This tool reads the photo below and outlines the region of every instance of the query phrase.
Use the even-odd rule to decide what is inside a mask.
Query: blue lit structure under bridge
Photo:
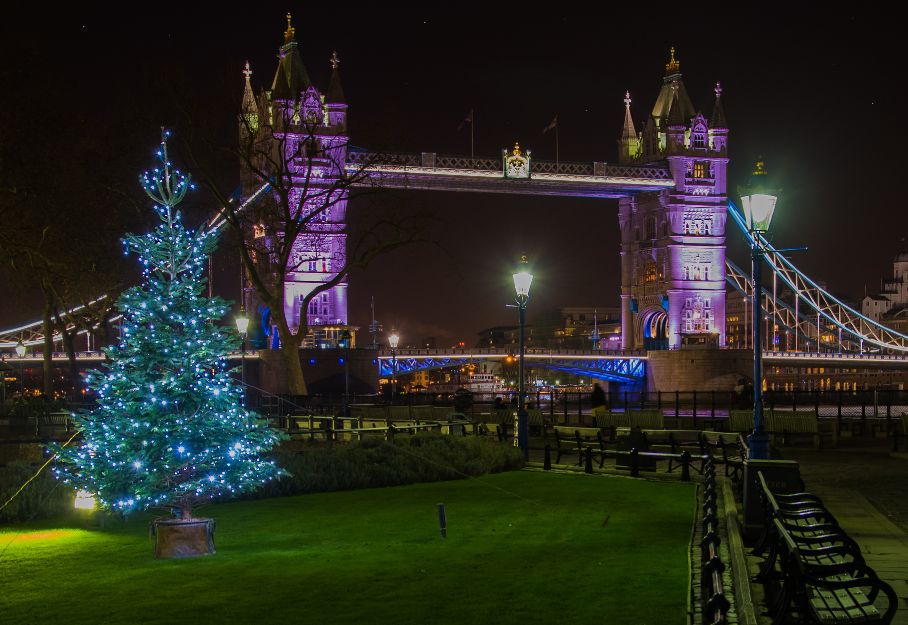
[[[600,380],[621,383],[639,384],[645,382],[645,353],[636,354],[600,352],[576,352],[553,350],[534,350],[526,352],[527,366],[561,371]],[[491,349],[454,350],[398,350],[396,354],[397,376],[418,371],[459,367],[483,361],[501,361],[514,356],[510,351]],[[383,351],[378,357],[379,377],[389,377],[392,372],[392,355]]]

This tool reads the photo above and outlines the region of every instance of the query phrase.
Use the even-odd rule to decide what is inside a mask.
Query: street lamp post
[[[396,391],[396,379],[397,369],[396,352],[399,342],[399,336],[397,333],[393,333],[388,337],[389,345],[392,351],[392,366],[391,389],[391,403],[394,403]]]
[[[343,343],[344,349],[344,368],[345,382],[344,405],[343,410],[345,419],[350,417],[350,404],[349,400],[350,396],[349,358],[349,353],[351,337],[352,336],[349,330],[345,328],[341,333],[340,337]]]
[[[20,358],[19,367],[19,377],[20,397],[24,395],[24,363],[21,359],[26,355],[26,347],[20,339],[15,348],[15,354]]]
[[[524,458],[528,460],[528,416],[525,406],[525,316],[530,287],[533,279],[532,274],[528,271],[527,256],[522,256],[519,271],[513,274],[513,278],[516,295],[515,299],[519,314],[519,364],[518,387],[518,402],[516,436],[516,444],[523,452]]]
[[[248,331],[249,319],[244,306],[242,306],[240,311],[235,320],[236,326],[241,338],[241,381],[243,389],[243,394],[245,399],[246,394],[245,361],[246,342]]]
[[[762,158],[757,162],[749,186],[741,192],[742,205],[747,226],[751,234],[752,244],[751,248],[753,289],[752,316],[754,360],[754,400],[753,417],[754,429],[749,438],[749,457],[753,459],[765,459],[769,457],[769,438],[765,428],[762,398],[762,341],[760,336],[762,307],[760,303],[762,292],[761,284],[762,262],[765,251],[762,242],[762,236],[768,231],[778,197],[769,192],[766,185],[766,171]]]

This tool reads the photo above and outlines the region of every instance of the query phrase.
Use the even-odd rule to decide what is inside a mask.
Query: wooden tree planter
[[[174,558],[191,557],[216,553],[214,542],[215,520],[202,518],[189,520],[173,519],[165,519],[155,520],[152,524],[152,533],[154,537],[154,554],[156,558]]]

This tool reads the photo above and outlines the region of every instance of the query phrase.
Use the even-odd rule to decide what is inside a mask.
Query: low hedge
[[[49,468],[43,471],[4,507],[0,511],[0,524],[21,522],[63,514],[72,509],[73,496],[72,489],[55,480]],[[0,468],[0,506],[4,505],[38,470],[39,466],[21,462],[14,462]]]
[[[307,446],[297,450],[279,449],[275,452],[276,463],[289,474],[243,497],[256,499],[309,493],[382,487],[465,478],[519,468],[523,463],[523,456],[518,449],[489,438],[445,436],[437,434],[419,434],[390,441],[371,439],[345,444]],[[73,490],[55,479],[49,466],[0,512],[0,524],[15,523],[60,515],[72,511]],[[15,461],[0,469],[0,505],[7,501],[37,470],[37,466]]]
[[[276,456],[277,463],[290,474],[250,495],[255,498],[402,485],[415,483],[459,479],[518,468],[523,465],[523,457],[518,449],[489,438],[447,436],[436,434],[419,434],[408,437],[399,437],[391,441],[369,438],[349,444],[306,448],[296,452],[277,451]]]

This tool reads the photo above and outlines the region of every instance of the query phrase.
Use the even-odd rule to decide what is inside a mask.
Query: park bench
[[[513,421],[514,418],[512,410],[507,408],[501,408],[497,409],[492,409],[489,414],[485,416],[486,423],[493,423],[501,425],[507,424]]]
[[[36,434],[41,437],[52,438],[59,434],[70,434],[73,428],[73,424],[70,412],[54,412],[38,416],[36,420]]]
[[[864,563],[860,556],[856,558],[849,551],[850,547],[833,547],[805,548],[785,526],[780,520],[774,519],[774,526],[783,555],[780,559],[783,579],[779,597],[774,606],[778,623],[794,603],[801,620],[817,625],[859,623],[891,623],[898,605],[898,599],[891,586],[879,579],[874,571]],[[875,603],[881,594],[885,596],[887,605],[882,613]]]
[[[405,405],[401,406],[397,405],[389,406],[389,417],[393,420],[406,420],[414,418],[411,412],[410,406]]]
[[[672,454],[680,454],[685,451],[690,452],[700,460],[700,467],[698,471],[702,473],[704,446],[702,439],[703,432],[699,430],[665,429],[640,429],[641,433],[645,436],[650,451]],[[625,427],[616,429],[615,435],[617,439],[623,439],[630,435],[632,428]],[[672,472],[680,464],[676,458],[668,457],[669,462],[667,472]]]
[[[663,429],[665,425],[664,422],[664,416],[661,411],[651,410],[635,410],[627,412],[628,423],[628,427],[638,427],[645,430],[656,429]]]
[[[503,426],[496,423],[480,423],[482,422],[474,424],[475,432],[478,435],[495,436],[499,442],[503,442],[507,436],[507,434]]]
[[[327,427],[326,420],[322,419],[315,415],[298,414],[288,416],[288,428],[291,435],[299,435],[303,436],[308,435],[311,439],[317,434],[324,434]]]
[[[560,463],[561,456],[565,454],[577,454],[578,460],[577,465],[583,464],[583,459],[587,449],[590,449],[593,454],[599,456],[599,466],[602,467],[604,463],[607,442],[603,436],[601,428],[590,428],[566,426],[554,426],[553,429],[556,441],[556,464]]]
[[[787,445],[791,439],[800,436],[805,436],[810,439],[815,448],[819,449],[821,445],[821,435],[817,417],[814,411],[782,411],[774,410],[766,414],[766,429],[780,445]],[[830,432],[833,436],[833,447],[836,441],[835,429]]]
[[[545,436],[547,425],[542,412],[540,409],[528,409],[528,424],[530,433],[536,432],[541,436]]]
[[[747,455],[745,446],[741,436],[736,433],[731,432],[707,431],[700,431],[699,450],[700,455],[717,452],[721,455],[713,459],[716,463],[724,465],[724,475],[736,481],[740,479],[743,473],[743,465]]]
[[[410,407],[410,417],[419,421],[425,421],[437,419],[437,415],[435,413],[434,407],[430,405],[415,405]]]
[[[762,581],[771,576],[779,551],[778,539],[774,531],[774,522],[777,521],[800,538],[806,539],[824,539],[828,541],[835,537],[844,535],[835,518],[825,507],[819,498],[809,493],[802,492],[785,494],[772,492],[762,472],[758,472],[757,477],[760,488],[759,492],[763,507],[764,517],[763,531],[756,543],[752,553],[758,555],[768,552],[761,566],[757,579]]]
[[[600,412],[594,415],[594,425],[599,428],[609,429],[610,435],[612,439],[617,428],[626,428],[630,427],[629,417],[627,413],[619,412]]]
[[[728,428],[729,432],[746,433],[752,432],[754,428],[753,417],[753,409],[742,410],[734,409],[729,411]]]

